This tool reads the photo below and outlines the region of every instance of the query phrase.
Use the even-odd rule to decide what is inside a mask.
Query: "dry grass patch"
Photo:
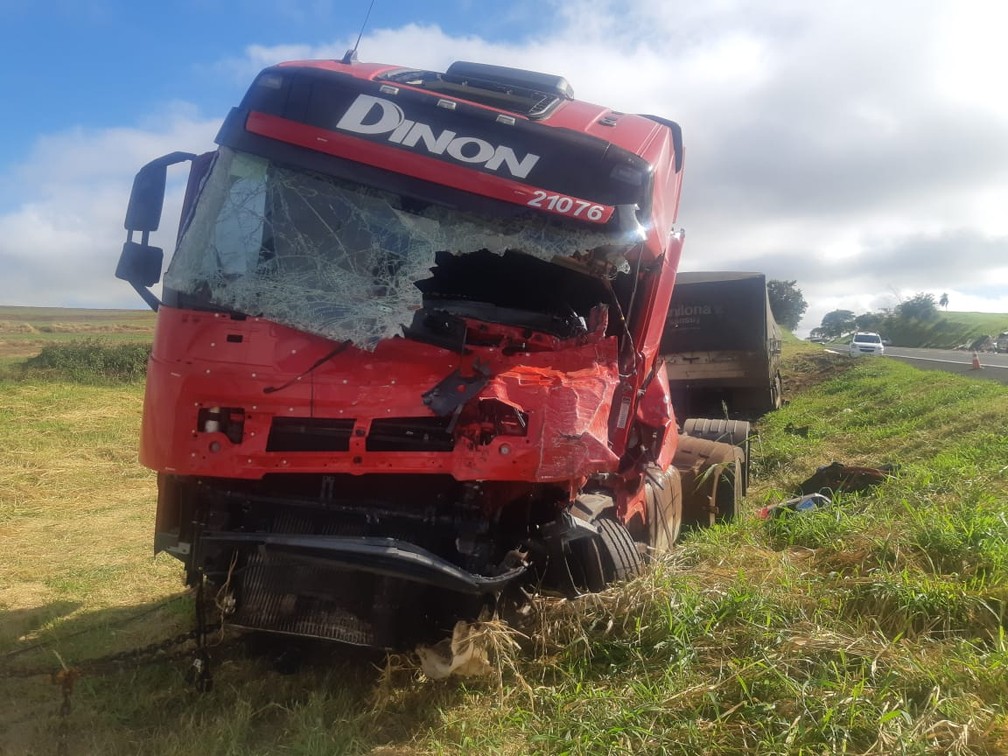
[[[492,618],[473,627],[489,676],[429,680],[413,654],[382,656],[339,647],[283,642],[283,650],[302,649],[302,665],[292,674],[274,662],[277,646],[265,651],[234,634],[214,650],[216,687],[199,697],[183,681],[179,662],[155,661],[82,678],[74,695],[75,747],[93,753],[545,753],[998,753],[1008,744],[1008,645],[1005,640],[1008,573],[1007,391],[998,385],[917,372],[885,361],[840,361],[798,354],[790,375],[804,375],[806,391],[760,423],[750,500],[739,522],[688,535],[682,547],[631,583],[573,601],[538,597],[528,615],[506,624]],[[189,625],[186,600],[158,609],[157,602],[180,593],[179,567],[149,558],[154,481],[133,459],[142,394],[139,385],[82,386],[38,380],[0,385],[0,530],[23,548],[0,553],[0,639],[8,649],[48,640],[72,663],[174,634]],[[865,494],[840,496],[828,510],[763,522],[750,511],[788,497],[796,484],[832,460],[856,463],[902,462],[899,475]],[[45,678],[0,679],[0,744],[22,751],[52,752],[57,694]],[[17,657],[19,666],[52,662],[50,650]]]
[[[123,388],[86,387],[57,383],[7,383],[0,394],[0,524],[8,540],[19,545],[0,554],[0,584],[7,586],[0,596],[3,610],[30,613],[52,602],[72,601],[77,608],[60,620],[111,607],[135,605],[179,590],[179,570],[170,562],[152,559],[149,548],[156,495],[153,475],[136,463],[136,436],[141,410],[142,386]],[[23,636],[24,630],[5,624],[0,637],[5,646]]]

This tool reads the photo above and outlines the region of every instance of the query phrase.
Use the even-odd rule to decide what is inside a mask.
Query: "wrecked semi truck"
[[[770,308],[765,275],[757,272],[706,272],[680,272],[677,276],[660,349],[668,375],[673,405],[683,414],[709,414],[723,417],[726,407],[729,418],[751,417],[779,408],[782,400],[782,384],[780,372],[781,332]]]
[[[625,114],[577,100],[563,77],[460,61],[443,73],[363,63],[348,55],[343,61],[290,62],[264,69],[217,134],[218,150],[205,154],[171,153],[138,172],[126,216],[127,239],[116,271],[158,312],[144,404],[140,460],[159,475],[154,547],[183,561],[189,585],[209,587],[232,625],[379,647],[398,647],[533,589],[576,595],[635,574],[649,550],[665,550],[677,539],[684,508],[694,522],[732,514],[743,456],[736,446],[679,437],[659,347],[684,235],[675,225],[684,163],[680,128],[664,118]],[[163,254],[149,239],[160,223],[168,165],[191,162],[177,242],[158,297],[149,289],[161,280]]]

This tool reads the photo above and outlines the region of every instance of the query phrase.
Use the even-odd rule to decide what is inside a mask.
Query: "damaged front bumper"
[[[324,558],[332,566],[417,583],[468,595],[481,595],[498,592],[525,573],[527,566],[523,564],[495,576],[485,576],[463,570],[456,565],[414,544],[392,538],[332,536],[319,535],[208,532],[201,535],[201,541],[208,545],[229,545],[291,553],[299,553]]]
[[[225,574],[217,570],[206,574],[217,591],[215,603],[231,626],[305,638],[315,638],[375,648],[398,649],[445,634],[459,615],[476,616],[504,589],[526,572],[523,563],[496,576],[474,574],[420,547],[394,538],[223,532],[203,532],[196,550],[232,555],[231,566]]]

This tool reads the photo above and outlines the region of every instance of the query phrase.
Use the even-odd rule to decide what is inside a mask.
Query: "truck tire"
[[[770,389],[769,406],[769,411],[773,411],[781,408],[783,401],[783,393],[782,380],[779,372],[775,377]]]
[[[716,512],[715,521],[719,523],[730,522],[738,515],[741,503],[744,477],[740,460],[736,459],[733,463],[729,465],[718,475],[715,492],[715,500]]]
[[[602,590],[610,583],[635,577],[640,573],[642,562],[641,551],[644,545],[637,543],[626,526],[614,517],[615,503],[613,497],[605,493],[582,493],[576,499],[570,511],[573,516],[592,525],[597,531],[594,537],[577,539],[569,544],[567,557],[568,567],[576,593],[595,592]]]
[[[645,472],[645,505],[647,525],[639,536],[631,531],[636,540],[647,545],[649,554],[662,553],[671,550],[678,539],[681,533],[683,497],[680,471],[673,466],[663,470],[656,465],[649,465]]]
[[[744,455],[741,465],[741,495],[746,496],[750,479],[750,442],[751,424],[747,421],[701,418],[688,418],[683,423],[683,432],[690,436],[734,445],[740,448]]]
[[[569,544],[566,551],[566,561],[573,589],[573,596],[602,591],[608,582],[603,558],[600,537],[577,539]]]
[[[617,520],[604,516],[595,522],[599,531],[600,553],[607,583],[622,581],[638,576],[641,571],[641,557],[636,544],[626,527]]]
[[[701,528],[729,520],[738,512],[742,489],[744,452],[739,446],[683,435],[672,463],[680,471],[683,497],[682,522],[684,527]]]
[[[746,421],[703,418],[688,418],[683,423],[683,432],[691,436],[741,446],[748,441],[751,430],[751,424]]]

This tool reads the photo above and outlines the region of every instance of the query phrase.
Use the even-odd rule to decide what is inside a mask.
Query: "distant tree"
[[[839,338],[857,329],[854,311],[846,310],[835,310],[824,315],[819,328],[822,334],[828,338]]]
[[[943,292],[939,300],[938,304],[947,311],[947,309],[949,302],[949,298],[947,293]]]
[[[919,293],[912,297],[902,302],[896,307],[896,314],[901,317],[906,319],[921,320],[933,320],[937,315],[937,308],[934,295],[929,293]]]
[[[857,331],[880,332],[883,330],[883,324],[885,320],[885,316],[881,313],[875,312],[869,312],[856,316],[854,320],[854,325]]]
[[[781,280],[768,280],[767,285],[767,291],[772,313],[779,324],[792,331],[796,329],[808,306],[800,290],[796,285],[796,280],[787,281]]]

